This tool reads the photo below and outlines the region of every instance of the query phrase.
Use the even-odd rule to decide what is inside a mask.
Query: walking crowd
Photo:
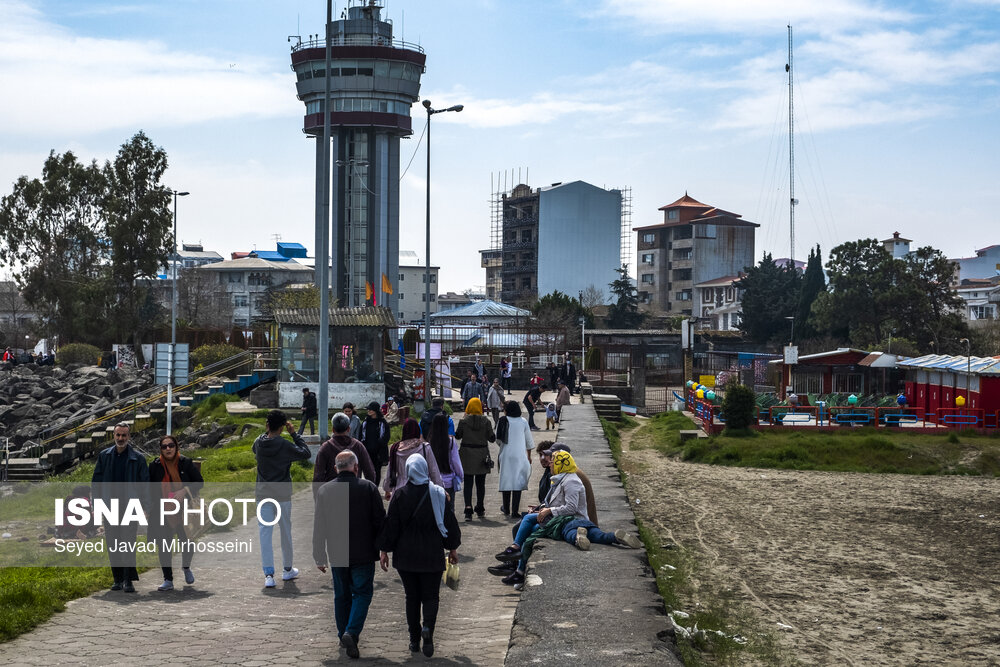
[[[623,530],[605,532],[598,527],[595,497],[588,478],[576,465],[568,445],[551,441],[535,445],[533,415],[546,384],[534,381],[522,401],[510,400],[510,362],[505,359],[491,383],[478,363],[461,390],[465,413],[456,425],[439,396],[418,420],[400,415],[402,438],[390,446],[390,428],[378,402],[370,403],[363,421],[348,402],[331,420],[332,436],[318,448],[313,469],[314,518],[311,555],[318,570],[331,575],[334,592],[334,618],[340,643],[350,658],[360,657],[359,645],[374,592],[375,567],[394,568],[403,586],[410,651],[432,656],[443,574],[457,565],[462,533],[455,509],[461,494],[465,522],[486,517],[487,478],[497,467],[500,512],[511,520],[513,543],[496,556],[503,564],[488,568],[506,584],[521,586],[534,543],[542,537],[564,540],[585,551],[594,543],[638,548],[639,539]],[[301,576],[294,564],[291,465],[312,456],[301,434],[318,416],[314,394],[305,389],[301,425],[297,431],[281,410],[268,412],[265,430],[251,446],[256,460],[256,496],[261,514],[258,529],[264,588],[275,588],[277,574],[286,582]],[[99,453],[92,481],[94,497],[197,498],[204,484],[199,468],[179,451],[178,439],[168,434],[159,440],[160,455],[149,464],[132,444],[127,422],[114,427],[114,445]],[[110,555],[115,590],[134,593],[137,577],[135,550],[124,549]],[[546,408],[547,429],[556,427],[562,408],[569,403],[575,371],[568,363],[564,375],[553,375],[558,391],[557,399]],[[533,451],[539,463],[538,502],[521,512],[522,497],[531,478]],[[170,522],[149,530],[148,539],[188,539],[183,524]],[[172,553],[165,548],[158,553],[164,581],[157,590],[173,590]],[[107,538],[136,543],[136,527],[108,529]],[[194,584],[191,552],[185,551],[181,561],[185,584]],[[273,526],[280,534],[281,570],[275,570]],[[494,461],[489,447],[495,442],[497,457]]]

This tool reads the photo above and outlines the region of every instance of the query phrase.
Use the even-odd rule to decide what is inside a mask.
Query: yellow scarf
[[[563,451],[558,451],[554,453],[552,460],[552,475],[567,473],[574,473],[578,470],[574,460],[570,453]]]

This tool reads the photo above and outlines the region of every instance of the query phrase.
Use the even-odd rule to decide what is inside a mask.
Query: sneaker
[[[472,522],[473,510],[471,507],[466,507],[465,512],[464,510],[465,520],[467,522]]]
[[[269,574],[265,576],[265,588],[272,588],[276,586],[275,581],[273,575]]]
[[[190,585],[195,582],[195,578],[193,574],[189,568],[185,568],[184,571],[185,582]]]
[[[506,577],[502,578],[502,582],[507,585],[514,585],[518,584],[523,583],[525,579],[525,575],[516,570]]]
[[[359,658],[359,652],[356,639],[350,633],[346,633],[341,637],[341,641],[345,648],[348,656],[353,659]]]
[[[422,627],[421,636],[423,640],[423,645],[422,652],[427,657],[432,657],[434,652],[434,648],[431,629],[427,627]]]
[[[162,591],[169,591],[174,589],[172,580],[165,579],[161,585],[159,586],[157,590]]]
[[[622,529],[615,530],[615,537],[617,542],[629,548],[637,549],[642,547],[642,543],[638,537]]]
[[[515,562],[520,560],[522,555],[520,548],[508,547],[506,550],[495,555],[496,559],[502,562]]]
[[[299,570],[293,567],[289,570],[283,571],[282,576],[282,580],[287,581],[295,579],[299,576]]]
[[[507,576],[513,572],[516,568],[516,563],[512,562],[501,565],[495,566],[489,566],[487,569],[490,574],[503,577]]]
[[[587,529],[583,527],[578,527],[576,533],[576,537],[575,546],[582,551],[589,551],[591,547],[591,543],[587,535]]]

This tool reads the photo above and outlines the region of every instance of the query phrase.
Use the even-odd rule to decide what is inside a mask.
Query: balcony
[[[534,226],[538,226],[538,215],[533,216],[513,217],[504,217],[502,223],[504,229],[519,227]]]

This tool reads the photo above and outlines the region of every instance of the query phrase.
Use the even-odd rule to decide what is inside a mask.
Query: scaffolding
[[[622,265],[628,266],[630,276],[635,277],[635,266],[633,265],[632,244],[632,237],[633,233],[631,221],[632,215],[632,199],[631,188],[627,186],[619,189],[621,193],[621,214],[620,237],[620,261]]]

